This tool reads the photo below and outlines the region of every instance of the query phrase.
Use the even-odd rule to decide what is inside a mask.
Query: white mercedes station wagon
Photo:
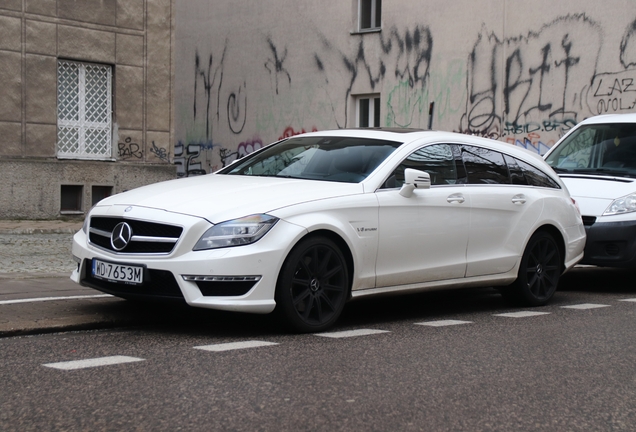
[[[459,134],[429,131],[361,129],[315,132],[289,138],[263,148],[212,174],[158,183],[109,197],[98,203],[88,214],[83,228],[74,236],[73,254],[78,265],[71,278],[79,284],[128,299],[170,299],[205,308],[256,313],[276,312],[294,332],[322,331],[334,324],[348,300],[365,296],[464,287],[497,287],[505,297],[528,306],[544,305],[554,294],[561,274],[582,259],[586,236],[579,211],[561,180],[539,156],[501,142]]]

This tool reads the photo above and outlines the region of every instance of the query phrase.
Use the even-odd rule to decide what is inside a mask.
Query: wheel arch
[[[563,235],[559,229],[555,226],[550,224],[546,224],[537,228],[533,234],[533,235],[539,232],[545,232],[551,235],[556,242],[559,249],[561,260],[561,274],[565,270],[566,248],[564,239]]]
[[[299,243],[308,238],[317,237],[326,237],[335,243],[343,254],[347,265],[349,284],[349,291],[347,296],[350,298],[352,289],[355,268],[353,255],[347,242],[337,233],[333,231],[325,229],[318,229],[310,232],[298,239],[298,240],[294,246]]]

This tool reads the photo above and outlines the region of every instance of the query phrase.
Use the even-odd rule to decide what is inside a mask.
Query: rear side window
[[[560,188],[560,186],[551,178],[545,173],[539,169],[518,159],[514,159],[521,168],[523,172],[523,174],[529,185],[533,186],[553,188]]]
[[[504,160],[503,154],[489,149],[466,145],[461,146],[461,154],[467,174],[468,184],[510,184],[511,181],[507,166]]]
[[[541,187],[555,188],[559,189],[560,187],[549,175],[537,168],[525,162],[507,155],[503,155],[508,166],[510,173],[512,184],[517,185],[525,185]]]

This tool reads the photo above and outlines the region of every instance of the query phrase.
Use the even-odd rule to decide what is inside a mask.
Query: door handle
[[[457,194],[453,194],[447,197],[447,202],[450,203],[463,203],[465,200],[464,196],[462,194],[458,193]]]
[[[521,205],[526,203],[526,199],[525,195],[521,194],[520,194],[512,197],[512,203],[516,204]]]

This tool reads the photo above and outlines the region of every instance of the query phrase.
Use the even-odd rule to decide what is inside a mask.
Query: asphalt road
[[[636,292],[633,272],[583,268],[566,275],[551,304],[545,307],[529,309],[510,308],[494,290],[465,290],[366,300],[350,303],[330,336],[346,331],[359,332],[332,337],[284,334],[271,316],[243,315],[157,305],[138,305],[114,299],[75,300],[78,309],[95,312],[104,307],[121,316],[137,316],[136,321],[123,321],[118,328],[0,338],[0,431],[57,430],[390,430],[461,431],[486,430],[517,431],[606,431],[636,430]]]

